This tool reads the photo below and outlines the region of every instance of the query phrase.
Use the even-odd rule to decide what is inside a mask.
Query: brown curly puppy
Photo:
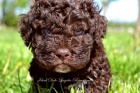
[[[20,22],[20,32],[22,37],[25,42],[25,44],[31,48],[34,56],[29,69],[31,77],[32,77],[35,83],[40,85],[40,87],[45,88],[48,86],[50,87],[52,82],[54,82],[53,88],[51,92],[52,93],[56,90],[60,93],[63,87],[64,93],[70,93],[70,87],[71,85],[76,89],[80,90],[81,87],[84,88],[85,93],[107,93],[111,78],[111,72],[106,53],[105,54],[102,39],[105,35],[107,27],[107,22],[105,17],[100,15],[99,12],[98,7],[94,4],[93,0],[36,0],[28,13],[23,15]],[[83,92],[78,92],[81,93]]]

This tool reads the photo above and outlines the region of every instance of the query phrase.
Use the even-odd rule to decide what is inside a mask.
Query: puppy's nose
[[[56,56],[61,59],[63,59],[67,57],[71,56],[69,49],[65,48],[63,49],[58,49],[56,52]]]

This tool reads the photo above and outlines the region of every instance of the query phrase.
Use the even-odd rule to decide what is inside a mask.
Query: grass
[[[20,83],[24,92],[25,93],[29,88],[31,79],[30,81],[30,79],[28,71],[29,63],[32,57],[31,52],[26,48],[17,31],[17,29],[9,28],[1,28],[0,26],[0,65],[1,63],[0,68],[0,92],[3,93],[19,93],[20,91],[18,75],[18,68],[19,70],[19,74],[21,79],[21,83]]]
[[[140,47],[137,48],[137,50],[134,50],[133,34],[129,32],[125,31],[121,32],[116,32],[110,31],[107,35],[106,40],[105,38],[104,42],[108,56],[110,62],[113,75],[112,80],[112,91],[111,89],[110,93],[140,93],[140,60],[139,55],[140,57]]]
[[[110,62],[113,75],[112,80],[112,88],[109,93],[140,93],[140,47],[138,47],[136,51],[133,48],[133,35],[126,30],[120,32],[116,31],[113,31],[109,29],[109,31],[106,37],[103,41],[104,42],[106,51]],[[32,55],[30,51],[24,44],[19,34],[17,29],[12,28],[0,27],[0,92],[3,93],[21,93],[21,89],[20,87],[21,85],[23,93],[27,93],[31,83],[31,79],[28,72],[29,65],[32,58]],[[20,82],[19,84],[18,72],[20,78]]]

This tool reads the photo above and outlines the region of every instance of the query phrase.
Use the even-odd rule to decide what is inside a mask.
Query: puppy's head
[[[35,2],[30,11],[26,14],[22,15],[22,17],[20,23],[20,31],[21,35],[27,46],[31,47],[34,57],[37,61],[38,65],[50,71],[54,71],[60,73],[66,73],[84,68],[90,61],[92,52],[96,50],[96,48],[101,41],[101,39],[104,35],[106,31],[106,21],[104,17],[99,15],[99,11],[98,13],[96,6],[95,8],[92,0],[35,0]]]

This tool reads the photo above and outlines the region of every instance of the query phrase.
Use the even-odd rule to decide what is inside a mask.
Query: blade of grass
[[[62,93],[64,93],[63,86],[62,88],[62,83],[60,83],[60,85]]]
[[[23,92],[20,79],[19,70],[18,68],[18,78],[19,84],[21,91],[21,93],[23,93]]]
[[[71,86],[70,89],[70,93],[75,93],[75,90],[73,86]]]
[[[86,92],[85,91],[83,83],[82,86],[82,93]]]
[[[54,87],[53,90],[57,93],[58,93],[56,89]]]
[[[18,63],[15,67],[15,69],[8,75],[11,76],[12,75],[21,67],[22,63],[23,62],[18,62]]]
[[[3,70],[3,74],[5,74],[9,66],[12,53],[12,49],[10,49],[6,63]]]
[[[38,93],[41,93],[40,90],[39,84],[37,82],[37,87]]]
[[[52,82],[49,92],[50,93],[51,93],[52,90],[54,85],[54,82]]]

